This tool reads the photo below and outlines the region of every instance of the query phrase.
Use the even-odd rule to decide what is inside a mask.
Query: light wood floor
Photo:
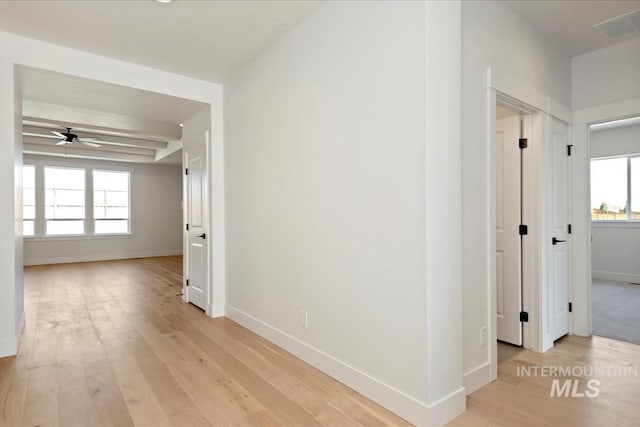
[[[596,397],[549,397],[553,378],[563,381],[571,377],[518,376],[518,367],[537,366],[591,366],[607,369],[635,366],[640,372],[640,346],[600,337],[585,338],[569,335],[557,342],[554,348],[543,354],[525,351],[498,366],[498,380],[480,389],[467,398],[467,411],[448,425],[453,427],[504,426],[559,426],[578,427],[601,426],[640,426],[640,377],[616,377],[600,376],[592,377],[600,380],[600,394]],[[582,378],[577,391],[584,392],[588,378]]]
[[[403,420],[289,354],[229,320],[207,318],[202,311],[181,301],[181,257],[147,259],[31,267],[25,269],[25,296],[26,324],[18,356],[0,359],[0,426],[127,426],[286,425],[290,426],[407,425]]]

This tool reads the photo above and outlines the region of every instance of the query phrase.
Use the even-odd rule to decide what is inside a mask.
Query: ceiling
[[[252,58],[284,35],[321,5],[322,1],[175,1],[165,4],[151,0],[139,1],[21,1],[0,1],[0,30],[125,61],[172,72],[208,81],[221,82],[233,70]]]
[[[633,38],[640,37],[640,32],[612,39],[608,39],[592,27],[601,22],[630,12],[640,8],[640,0],[623,1],[613,0],[558,0],[552,1],[530,0],[510,0],[505,2],[517,13],[527,21],[540,33],[557,45],[566,54],[571,57],[602,48]]]
[[[33,154],[133,162],[172,164],[181,164],[181,144],[182,130],[180,124],[208,105],[180,98],[34,68],[18,66],[17,77],[23,99],[23,152]],[[81,138],[95,138],[99,148],[79,143],[56,145],[61,139],[51,132],[63,131],[69,126]]]

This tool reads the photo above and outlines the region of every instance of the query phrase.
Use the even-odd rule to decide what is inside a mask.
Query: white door
[[[520,260],[520,237],[519,233],[520,217],[520,151],[519,147],[520,125],[520,120],[518,116],[496,120],[496,137],[495,141],[496,169],[496,269],[497,295],[497,339],[516,345],[522,345],[522,335],[520,319],[521,303]]]
[[[203,310],[207,310],[208,288],[208,258],[207,241],[210,237],[206,226],[208,217],[207,204],[207,174],[206,145],[205,143],[185,149],[186,177],[186,215],[188,229],[186,239],[187,252],[186,257],[186,271],[187,287],[186,292],[187,300]]]
[[[569,141],[568,126],[553,119],[551,129],[551,178],[550,223],[552,240],[547,243],[550,249],[549,276],[550,318],[550,328],[553,341],[569,332],[570,324],[569,301],[570,295],[569,284],[570,280],[569,255],[570,246],[568,229],[569,219],[569,164],[568,147]]]

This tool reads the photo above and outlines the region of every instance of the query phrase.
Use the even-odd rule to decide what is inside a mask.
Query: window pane
[[[57,221],[46,221],[46,235],[75,235],[84,234],[84,220],[72,221]]]
[[[27,220],[23,221],[23,236],[34,236],[34,221],[30,220]]]
[[[23,168],[23,219],[35,219],[35,166],[24,165]]]
[[[631,219],[636,220],[640,220],[640,157],[636,157],[631,159]]]
[[[130,176],[129,172],[113,171],[93,171],[94,189],[94,218],[97,220],[102,219],[129,219],[129,188]],[[99,233],[98,228],[98,222],[96,221],[96,233]],[[125,231],[112,231],[115,232],[128,232],[128,224]],[[107,227],[104,223],[101,227]]]
[[[627,158],[616,158],[612,159],[591,160],[591,198],[592,220],[626,220],[627,216],[626,212],[627,208]]]
[[[96,220],[95,225],[95,233],[98,234],[123,233],[129,233],[128,220]]]
[[[76,169],[45,167],[45,219],[84,219],[85,215],[85,171],[82,169]],[[47,234],[79,234],[75,232],[67,233],[49,232],[50,228],[47,224]],[[59,225],[55,225],[52,229],[57,230],[59,226],[66,230],[65,226]],[[83,220],[78,222],[83,224]]]

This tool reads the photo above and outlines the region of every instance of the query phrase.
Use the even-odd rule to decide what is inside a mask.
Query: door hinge
[[[572,312],[572,302],[569,302],[568,305],[568,311],[571,312]]]
[[[570,156],[572,155],[572,149],[573,145],[567,145],[567,155]]]
[[[185,168],[185,175],[188,175],[189,173],[189,172],[188,168]]]
[[[189,231],[189,224],[186,224],[186,231]]]
[[[572,234],[572,225],[570,224],[568,224],[568,234]]]
[[[528,139],[526,138],[519,138],[519,147],[520,149],[524,149],[528,147]]]
[[[186,285],[188,288],[189,284],[189,279],[186,279]]]
[[[527,322],[529,321],[529,317],[528,312],[522,311],[520,313],[520,322]]]
[[[519,225],[519,234],[520,236],[527,235],[528,233],[528,226],[526,225]]]

